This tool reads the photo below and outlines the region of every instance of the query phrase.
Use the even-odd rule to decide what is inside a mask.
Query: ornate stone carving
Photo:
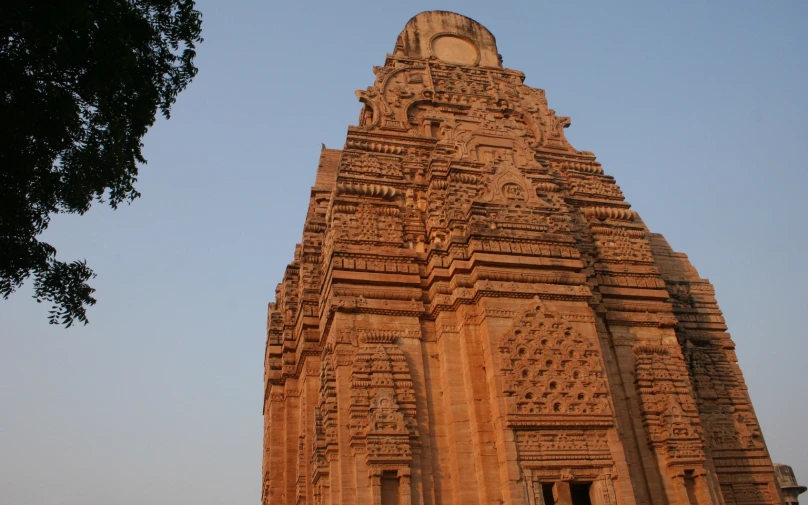
[[[393,199],[396,195],[396,189],[392,187],[376,184],[365,184],[343,183],[338,183],[336,187],[336,194],[339,195],[346,194],[351,195],[371,197],[380,197],[386,199]]]
[[[584,214],[589,218],[595,218],[602,221],[608,219],[620,221],[634,221],[635,212],[625,208],[605,207],[584,207]]]
[[[576,331],[571,324],[545,311],[538,303],[534,308],[523,312],[500,340],[499,350],[504,378],[504,391],[509,414],[517,415],[522,423],[532,417],[539,423],[542,417],[563,416],[567,419],[583,416],[601,416],[610,419],[611,409],[599,351],[591,339]]]
[[[418,444],[418,432],[414,422],[415,410],[415,400],[412,380],[406,360],[402,352],[397,346],[380,344],[360,348],[355,356],[352,368],[351,397],[351,422],[350,426],[352,445],[366,448],[366,455],[368,464],[395,464],[408,466],[412,456],[411,444]]]
[[[633,347],[636,355],[636,370],[635,381],[640,395],[645,425],[648,432],[651,445],[673,462],[679,460],[690,463],[701,462],[705,457],[702,447],[702,434],[698,419],[698,411],[689,386],[681,357],[673,350],[661,345],[653,344],[638,344]]]
[[[362,150],[386,154],[391,154],[398,155],[405,152],[405,148],[399,145],[394,145],[382,143],[357,141],[355,140],[348,140],[346,143],[346,148]]]

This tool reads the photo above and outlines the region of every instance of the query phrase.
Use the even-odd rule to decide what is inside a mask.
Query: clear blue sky
[[[664,234],[716,287],[765,436],[775,460],[793,465],[798,478],[808,484],[808,447],[804,426],[808,411],[803,370],[808,356],[805,290],[808,280],[802,256],[808,247],[806,189],[808,4],[804,1],[616,2],[287,2],[199,1],[205,19],[197,80],[179,98],[171,121],[160,121],[145,138],[146,158],[138,186],[144,197],[117,212],[99,206],[85,216],[56,218],[46,236],[64,261],[84,257],[96,271],[97,304],[89,313],[91,325],[67,330],[46,325],[47,307],[34,303],[27,288],[0,305],[0,503],[12,505],[259,504],[262,442],[262,381],[266,307],[299,239],[321,144],[340,149],[348,126],[356,123],[360,109],[353,92],[373,84],[372,65],[381,65],[408,19],[424,9],[451,10],[472,17],[493,31],[506,66],[524,71],[530,86],[546,89],[550,107],[574,120],[567,137],[577,149],[593,151],[652,230]]]

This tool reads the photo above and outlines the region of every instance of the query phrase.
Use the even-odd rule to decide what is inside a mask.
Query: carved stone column
[[[613,479],[611,475],[603,475],[591,483],[590,500],[593,505],[614,505],[617,503],[615,490],[613,483]]]
[[[715,503],[720,505],[724,505],[723,497],[717,494],[715,486],[711,485],[710,476],[704,469],[698,469],[693,474],[695,490],[699,505],[704,503],[706,504]]]
[[[697,503],[691,503],[688,493],[684,473],[682,472],[677,472],[669,477],[675,491],[676,504],[681,505],[700,505]]]
[[[373,468],[369,470],[369,475],[371,483],[372,497],[372,505],[381,505],[382,499],[381,481],[382,471],[377,468]]]
[[[411,490],[411,473],[409,468],[398,470],[399,484],[399,505],[412,505]]]
[[[525,483],[527,489],[528,505],[545,505],[541,482],[534,477],[533,470],[529,468],[523,468]]]

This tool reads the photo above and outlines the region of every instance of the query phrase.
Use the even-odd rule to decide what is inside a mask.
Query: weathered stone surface
[[[263,504],[482,505],[506,504],[687,505],[777,504],[783,499],[712,286],[658,234],[651,234],[591,153],[574,149],[562,134],[571,121],[549,109],[543,91],[525,86],[523,73],[502,68],[494,37],[477,22],[451,12],[423,12],[409,21],[384,65],[375,68],[376,83],[356,94],[363,105],[358,126],[350,127],[343,151],[323,148],[302,239],[269,307],[267,330]]]
[[[807,486],[802,486],[798,484],[791,467],[783,464],[774,464],[775,472],[778,483],[784,495],[784,505],[799,505],[798,496],[808,490]]]

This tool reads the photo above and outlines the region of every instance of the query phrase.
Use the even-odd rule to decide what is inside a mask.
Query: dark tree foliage
[[[195,45],[201,42],[201,16],[192,0],[0,0],[0,293],[6,299],[32,275],[34,279],[34,298],[51,303],[50,323],[70,326],[76,321],[87,324],[86,309],[97,302],[87,281],[96,276],[84,261],[58,262],[55,247],[36,239],[47,228],[53,213],[86,213],[94,201],[107,202],[113,209],[140,196],[135,187],[139,164],[147,163],[141,152],[143,136],[156,119],[158,109],[167,119],[178,95],[198,72],[194,65]]]

